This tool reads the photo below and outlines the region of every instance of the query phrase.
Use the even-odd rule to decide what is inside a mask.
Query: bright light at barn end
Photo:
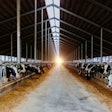
[[[58,64],[62,64],[64,61],[62,58],[58,57],[55,59],[55,62]]]

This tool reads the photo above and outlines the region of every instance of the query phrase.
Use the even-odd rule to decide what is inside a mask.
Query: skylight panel
[[[48,6],[47,11],[51,13],[48,13],[49,18],[53,18],[54,16],[53,7],[49,7]]]
[[[52,31],[53,35],[53,40],[57,35],[58,41],[54,41],[55,46],[57,53],[58,55],[59,53],[59,34],[56,34],[58,33],[53,33],[54,32],[58,32],[59,33],[60,31],[61,30],[57,27],[60,27],[60,22],[55,19],[51,19],[53,20],[50,20],[50,27],[52,27],[51,31]],[[50,18],[55,18],[60,19],[60,9],[59,9],[55,7],[51,6],[52,7],[47,8],[48,16]],[[46,4],[47,5],[52,4],[56,4],[54,5],[60,6],[60,0],[45,0]],[[56,27],[55,28],[55,26],[56,26]]]
[[[48,5],[53,3],[53,1],[51,0],[45,0],[47,6]]]

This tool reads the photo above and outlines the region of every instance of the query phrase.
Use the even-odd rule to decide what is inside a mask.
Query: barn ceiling
[[[111,55],[112,53],[112,49],[111,51],[112,45],[112,37],[111,39],[112,31],[112,0],[60,0],[60,7],[55,5],[53,6],[60,9],[60,19],[56,18],[54,18],[61,22],[60,23],[60,28],[59,26],[60,32],[60,52],[62,56],[67,56],[65,57],[73,58],[73,55],[74,49],[78,48],[79,45],[80,47],[82,43],[83,45],[83,51],[85,51],[84,46],[85,48],[85,42],[87,39],[88,49],[88,57],[92,56],[91,55],[91,36],[95,37],[94,38],[94,57],[99,56],[100,56],[100,46],[101,30],[102,27],[103,31],[103,54],[104,56]],[[0,54],[6,55],[10,55],[11,49],[11,33],[13,37],[13,55],[16,56],[17,52],[17,31],[16,4],[16,0],[0,0]],[[22,57],[25,57],[25,48],[26,43],[34,47],[34,0],[21,0],[21,37],[22,53]],[[38,49],[40,49],[41,26],[40,21],[41,23],[41,11],[40,9],[45,6],[45,1],[43,0],[37,0],[38,14],[38,22],[37,29],[38,27],[37,34],[37,39]],[[47,11],[45,9],[44,12],[44,20],[48,19]],[[50,27],[50,25],[48,22],[48,27]]]

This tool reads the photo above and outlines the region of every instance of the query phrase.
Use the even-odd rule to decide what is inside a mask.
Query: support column
[[[45,23],[45,61],[47,61],[47,20]]]
[[[50,29],[48,29],[48,61],[49,61],[50,49],[50,35],[49,32],[50,34]]]
[[[30,57],[32,60],[32,44],[30,47]]]
[[[76,47],[75,50],[75,60],[77,60],[76,57]]]
[[[78,60],[80,60],[80,46],[78,46]]]
[[[22,51],[22,40],[20,38],[20,61],[21,63]]]
[[[6,61],[6,55],[4,55],[4,61]]]
[[[11,62],[12,62],[13,50],[13,34],[11,32]]]
[[[78,60],[78,59],[77,56],[78,58],[77,51],[77,47],[76,49],[76,60]]]
[[[83,59],[83,44],[81,42],[81,59]]]
[[[103,28],[101,28],[101,33],[100,46],[100,53],[101,63],[103,61],[102,58],[103,60],[102,56],[103,46]]]
[[[74,47],[73,56],[73,60],[75,60],[75,49]]]
[[[26,42],[26,63],[28,59],[28,44]]]
[[[50,35],[49,38],[50,36],[49,49],[49,53],[50,51],[49,56],[49,61],[50,61],[55,57],[53,56],[57,56],[56,52],[56,48],[55,48],[51,35],[52,37],[51,33]]]
[[[49,34],[49,62],[51,60],[51,56],[54,55],[50,53],[53,52],[53,43],[51,38],[51,34]]]
[[[17,0],[17,63],[20,63],[20,47],[21,49],[20,44],[20,0]]]
[[[93,63],[93,34],[91,37],[91,57]]]
[[[33,24],[35,24],[34,33],[34,59],[36,63],[37,55],[37,10],[36,12],[37,8],[37,0],[35,0],[35,18],[34,19],[35,23]]]
[[[87,62],[87,39],[85,42],[85,62]]]
[[[43,8],[41,11],[41,61],[43,61]]]

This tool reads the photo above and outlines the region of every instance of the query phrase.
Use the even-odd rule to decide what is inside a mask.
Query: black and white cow
[[[109,73],[110,69],[111,71],[110,65],[106,63],[107,64],[103,63],[101,64],[92,64],[94,65],[89,68],[88,66],[89,70],[88,68],[87,73],[90,77],[93,76],[93,78],[96,73],[98,75],[98,77],[103,78],[107,77]]]
[[[15,65],[17,69],[18,74],[22,77],[26,75],[26,71],[25,66],[23,63],[20,63]]]
[[[84,73],[87,80],[90,80],[91,78],[91,70],[94,66],[94,64],[90,64],[90,63],[86,66],[85,71],[85,73]]]
[[[41,70],[39,66],[37,66],[29,64],[25,64],[25,68],[27,73],[30,72],[31,73],[35,72],[37,74],[41,74]]]
[[[12,68],[14,67],[7,65],[9,66],[6,65],[2,66],[2,70],[1,68],[2,74],[2,82],[5,83],[13,79],[16,79],[18,77],[18,73],[17,75],[14,69]]]
[[[81,66],[80,71],[82,72],[80,74],[83,76],[85,76],[85,70],[88,65],[88,63],[82,63]]]
[[[99,66],[99,71],[98,71],[101,78],[109,77],[108,76],[111,69],[109,64],[105,63],[101,63],[103,64],[99,64],[98,68]]]

